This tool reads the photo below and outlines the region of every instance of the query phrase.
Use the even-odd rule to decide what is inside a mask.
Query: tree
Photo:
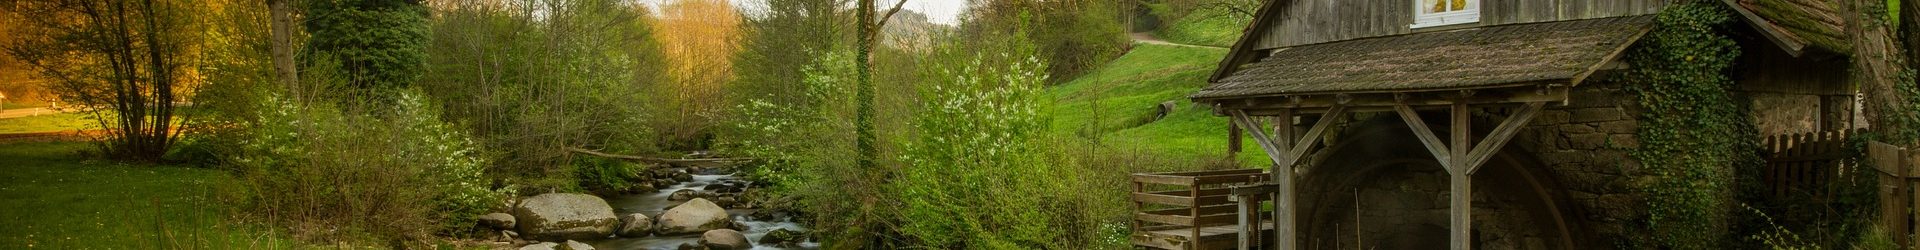
[[[298,74],[297,67],[294,63],[293,26],[291,0],[267,0],[269,5],[271,34],[271,53],[276,76],[284,88],[292,88],[298,85]]]
[[[1920,0],[1902,0],[1898,13],[1901,24],[1900,30],[1902,30],[1904,35],[1903,39],[1907,53],[1907,61],[1909,70],[1920,70]]]
[[[434,2],[437,17],[432,21],[428,73],[417,86],[444,108],[448,120],[467,127],[486,147],[501,154],[495,162],[500,172],[523,177],[535,177],[565,170],[574,164],[569,147],[621,152],[645,151],[649,138],[647,111],[653,106],[647,89],[666,84],[665,65],[644,6],[619,0],[541,0],[523,1],[455,0]]]
[[[662,129],[664,139],[676,144],[697,148],[705,143],[700,141],[712,125],[708,118],[721,107],[725,86],[733,76],[733,65],[731,59],[739,47],[740,28],[743,18],[727,0],[676,0],[663,5],[659,20],[655,23],[654,34],[661,44],[663,53],[671,64],[668,73],[673,79],[673,84],[665,86],[657,93],[668,94],[663,99],[668,117],[659,121],[671,123],[655,127]]]
[[[158,161],[176,141],[175,106],[179,95],[193,87],[191,63],[195,58],[198,32],[189,14],[194,6],[182,2],[145,0],[51,0],[19,3],[24,21],[18,42],[6,47],[6,51],[49,81],[49,89],[62,100],[76,104],[71,106],[93,115],[101,126],[109,129],[102,147],[106,155],[123,160]]]
[[[1913,55],[1902,53],[1903,47],[1896,40],[1895,26],[1887,21],[1889,7],[1884,0],[1850,0],[1845,3],[1847,23],[1846,32],[1852,43],[1852,55],[1853,78],[1858,81],[1865,95],[1864,113],[1870,128],[1878,132],[1881,140],[1895,145],[1914,146],[1920,140],[1920,118],[1915,101],[1920,88],[1912,83],[1912,70],[1907,58]],[[1907,42],[1912,45],[1912,38],[1910,34]],[[1910,26],[1913,19],[1905,21]],[[1913,6],[1907,2],[1904,6]]]
[[[341,67],[350,77],[347,81],[349,97],[370,99],[377,103],[392,102],[392,92],[409,86],[419,79],[424,71],[425,47],[428,38],[427,23],[427,10],[415,0],[307,0],[304,26],[310,35],[306,45],[311,52],[309,60],[338,60]]]
[[[804,77],[803,68],[795,65],[808,65],[843,45],[845,36],[852,33],[845,32],[847,12],[841,8],[846,2],[841,0],[826,1],[810,0],[769,0],[765,15],[748,18],[742,32],[741,52],[734,54],[735,77],[727,92],[731,103],[744,104],[753,99],[783,106],[808,105],[800,102],[802,96],[792,90],[804,88],[799,80]]]
[[[1072,79],[1101,65],[1120,54],[1128,44],[1122,17],[1132,13],[1125,13],[1122,1],[1100,0],[995,0],[973,5],[969,11],[971,17],[963,27],[963,41],[979,41],[989,39],[999,31],[1017,29],[1044,31],[1031,33],[1030,38],[1049,67],[1050,80],[1059,83]]]

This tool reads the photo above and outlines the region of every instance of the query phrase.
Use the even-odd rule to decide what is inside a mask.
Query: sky
[[[967,5],[968,0],[908,0],[902,8],[927,15],[930,22],[938,24],[953,25],[957,24],[959,15],[964,11]],[[732,0],[733,4],[744,12],[758,11],[765,8],[764,0]],[[671,0],[639,0],[657,9],[660,4]],[[897,0],[874,0],[882,4],[881,8],[889,7]]]

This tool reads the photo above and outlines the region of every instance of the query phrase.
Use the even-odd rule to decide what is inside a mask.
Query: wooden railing
[[[1847,148],[1848,139],[1862,130],[1836,130],[1771,136],[1763,138],[1762,145],[1766,151],[1766,164],[1761,177],[1772,197],[1789,197],[1796,194],[1806,194],[1815,199],[1823,199],[1830,198],[1831,192],[1827,185],[1832,182],[1839,172],[1846,168],[1857,167]]]
[[[1240,216],[1248,214],[1257,214],[1258,207],[1246,208],[1233,198],[1236,187],[1256,185],[1266,182],[1272,177],[1258,169],[1240,169],[1212,171],[1164,173],[1143,173],[1131,175],[1134,189],[1131,195],[1136,213],[1132,226],[1135,245],[1164,249],[1212,249],[1233,247],[1236,234],[1223,232],[1239,230],[1234,225],[1245,224]],[[1245,201],[1255,204],[1268,199],[1268,195],[1251,195]]]

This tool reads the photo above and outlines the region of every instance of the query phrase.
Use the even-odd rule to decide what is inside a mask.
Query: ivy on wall
[[[1740,53],[1738,44],[1723,32],[1734,20],[1729,11],[1715,1],[1692,0],[1678,2],[1658,14],[1655,28],[1629,52],[1626,58],[1634,67],[1621,78],[1628,92],[1636,96],[1638,105],[1644,109],[1639,121],[1641,126],[1637,134],[1642,144],[1630,154],[1642,163],[1647,176],[1635,183],[1645,191],[1648,211],[1644,234],[1633,237],[1635,248],[1694,249],[1718,249],[1727,241],[1729,223],[1736,206],[1734,169],[1760,164],[1756,132],[1743,105],[1731,90],[1734,84],[1728,72]]]

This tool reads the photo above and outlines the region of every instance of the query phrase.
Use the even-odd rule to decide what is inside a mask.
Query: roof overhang
[[[1224,109],[1308,109],[1337,105],[1353,108],[1388,108],[1398,104],[1421,104],[1448,105],[1462,101],[1486,104],[1564,101],[1568,90],[1600,71],[1618,67],[1616,61],[1626,49],[1653,27],[1651,15],[1507,25],[1349,40],[1276,49],[1267,57],[1245,65],[1190,96],[1195,102],[1210,103]]]
[[[1851,46],[1846,40],[1844,32],[1846,20],[1841,17],[1839,2],[1827,0],[1721,0],[1751,27],[1768,40],[1795,57],[1801,57],[1813,51],[1820,51],[1822,55],[1845,55]]]

